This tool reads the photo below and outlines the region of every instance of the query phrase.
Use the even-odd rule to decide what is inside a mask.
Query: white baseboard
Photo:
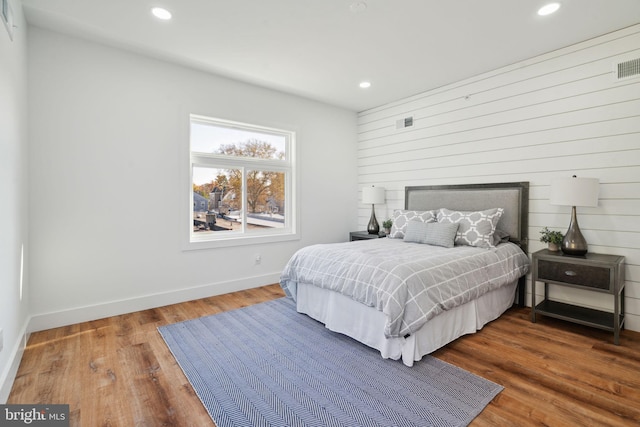
[[[20,365],[28,337],[27,329],[30,319],[27,319],[24,324],[19,335],[20,339],[14,344],[8,363],[4,372],[0,373],[0,404],[6,404],[8,399]]]
[[[167,305],[248,289],[279,282],[280,272],[245,278],[240,280],[214,283],[196,287],[132,298],[124,300],[112,301],[99,304],[46,313],[32,315],[27,330],[32,332],[84,322]]]

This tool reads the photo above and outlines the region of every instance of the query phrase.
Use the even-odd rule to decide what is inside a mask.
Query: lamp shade
[[[596,178],[578,178],[574,176],[570,178],[563,178],[554,180],[551,184],[551,191],[550,204],[554,205],[571,206],[598,207],[599,180]]]
[[[373,186],[369,187],[364,187],[362,190],[362,202],[365,204],[381,204],[385,202],[385,189],[382,187],[376,187]]]

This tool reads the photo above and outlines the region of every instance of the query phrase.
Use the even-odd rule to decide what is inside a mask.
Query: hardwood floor
[[[238,308],[284,296],[278,284],[35,333],[31,335],[8,403],[43,404],[65,403],[70,405],[72,426],[210,426],[214,425],[157,331],[158,326]],[[476,334],[465,336],[435,352],[434,356],[506,387],[473,422],[471,426],[631,426],[640,424],[640,334],[623,330],[620,346],[613,346],[613,334],[543,317],[534,325],[529,321],[529,308],[514,308]]]

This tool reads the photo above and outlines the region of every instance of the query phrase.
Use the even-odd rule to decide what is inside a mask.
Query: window
[[[215,242],[230,242],[236,244],[289,239],[296,237],[296,210],[294,190],[294,144],[295,136],[294,132],[192,115],[190,119],[190,159],[192,211],[190,217],[190,243]]]

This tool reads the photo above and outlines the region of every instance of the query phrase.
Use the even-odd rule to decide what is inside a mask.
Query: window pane
[[[227,155],[231,156],[282,160],[286,160],[286,144],[287,138],[281,134],[240,129],[211,124],[205,124],[191,121],[191,148],[192,152]]]
[[[285,173],[265,170],[247,170],[247,227],[248,231],[269,228],[284,228],[285,222]]]
[[[199,235],[242,230],[242,171],[238,169],[227,169],[204,167],[193,167],[193,227],[193,231]]]

